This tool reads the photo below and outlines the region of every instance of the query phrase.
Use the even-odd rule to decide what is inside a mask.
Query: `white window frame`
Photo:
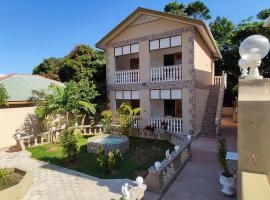
[[[130,54],[131,50],[131,49],[130,45],[125,45],[127,46],[123,46],[123,55],[125,55]]]
[[[139,53],[139,44],[138,43],[130,45],[131,47],[131,53]]]
[[[116,47],[115,49],[114,47],[114,52],[115,56],[118,56],[123,55],[123,48],[121,47]]]
[[[172,47],[181,46],[182,42],[182,38],[181,35],[179,35],[171,37],[170,42],[171,40],[170,45]]]
[[[162,48],[166,48],[170,47],[170,38],[163,38],[161,39],[160,40],[160,50]]]
[[[159,39],[157,40],[151,40],[149,44],[150,51],[151,50],[155,50],[160,48],[160,46]]]
[[[171,99],[182,99],[182,90],[180,89],[171,89]]]

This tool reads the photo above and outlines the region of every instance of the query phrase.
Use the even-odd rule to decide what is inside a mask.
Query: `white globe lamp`
[[[266,37],[259,35],[254,35],[247,37],[240,45],[239,51],[241,58],[247,61],[250,68],[250,70],[249,75],[245,78],[250,79],[262,79],[263,77],[259,75],[259,71],[258,68],[259,67],[261,63],[261,59],[263,59],[268,53],[270,48],[270,44],[268,39]]]
[[[248,76],[248,72],[249,62],[246,60],[242,58],[240,58],[238,64],[241,69],[241,77],[245,78],[246,77]]]

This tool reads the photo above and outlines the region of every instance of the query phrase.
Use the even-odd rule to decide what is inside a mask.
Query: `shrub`
[[[78,142],[75,134],[74,133],[74,129],[64,129],[60,134],[59,141],[60,145],[62,148],[64,156],[66,156],[69,161],[73,161],[75,158],[77,151],[77,142]]]
[[[112,125],[112,112],[110,110],[106,110],[102,112],[101,113],[101,122],[104,128],[104,132],[107,134],[110,133]]]
[[[217,157],[218,155],[218,160],[220,164],[223,169],[223,171],[222,175],[224,175],[226,177],[232,177],[232,175],[230,171],[229,170],[227,163],[226,157],[227,151],[226,145],[226,141],[223,137],[223,139],[219,139],[218,142],[219,143]]]
[[[123,159],[122,153],[117,149],[117,150],[110,151],[108,152],[109,153],[105,152],[104,148],[100,146],[97,151],[98,155],[97,160],[99,166],[102,172],[106,174],[110,173],[112,170],[116,168]]]

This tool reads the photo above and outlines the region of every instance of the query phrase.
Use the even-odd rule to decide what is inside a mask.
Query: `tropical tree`
[[[166,12],[181,16],[186,16],[201,19],[207,20],[211,19],[211,17],[210,12],[208,8],[204,3],[200,1],[196,1],[186,5],[182,3],[178,3],[175,1],[173,2],[171,2],[165,5],[164,10],[164,12]]]
[[[96,96],[95,100],[98,104],[97,109],[102,110],[107,103],[106,96],[106,75],[105,56],[104,51],[99,51],[94,49],[87,45],[81,45],[77,46],[67,55],[62,58],[51,58],[45,59],[38,66],[33,69],[33,74],[39,74],[46,77],[63,82],[67,82],[72,80],[78,83],[82,80],[89,81],[91,85],[94,84],[96,85],[96,89],[100,95]]]
[[[88,114],[90,115],[95,113],[95,105],[90,101],[95,98],[99,94],[95,90],[95,86],[86,81],[83,80],[78,83],[74,81],[67,82],[64,87],[53,85],[49,86],[48,91],[44,97],[37,102],[37,106],[35,110],[36,115],[40,118],[45,119],[52,115],[52,116],[56,116],[58,114],[64,114],[66,121],[66,125],[70,125],[74,124],[77,119],[82,116]],[[70,120],[74,118],[75,120]]]
[[[112,112],[109,110],[104,110],[106,111],[102,111],[101,114],[101,122],[103,126],[104,130],[104,132],[108,134],[109,133],[110,133],[112,125],[113,117]]]
[[[134,108],[129,104],[131,103],[123,102],[120,106],[119,110],[118,108],[118,113],[120,125],[123,131],[123,133],[127,135],[134,122],[135,118],[136,115],[140,112],[140,108]]]
[[[209,14],[210,12],[208,8],[203,2],[199,1],[194,1],[196,2],[193,2],[187,5],[187,6],[184,11],[185,12],[187,16],[194,17],[194,18],[207,20],[211,19],[211,15]]]
[[[6,89],[3,84],[0,84],[0,106],[4,106],[7,105],[8,93]]]
[[[186,7],[185,5],[181,3],[177,3],[175,0],[174,2],[170,2],[167,4],[166,4],[164,8],[164,12],[166,12],[177,15],[181,16],[185,16],[186,15],[184,11],[185,11],[185,7]]]
[[[257,18],[263,20],[267,19],[270,15],[270,8],[266,9],[265,9],[259,12],[256,16]]]

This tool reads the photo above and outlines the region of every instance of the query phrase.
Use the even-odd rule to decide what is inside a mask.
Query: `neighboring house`
[[[106,50],[107,68],[107,85],[108,91],[109,107],[115,115],[121,103],[125,101],[130,102],[133,107],[141,107],[140,118],[140,126],[143,128],[148,125],[154,126],[158,129],[162,128],[163,121],[167,122],[169,130],[179,133],[192,134],[205,130],[205,134],[215,135],[215,125],[218,101],[222,108],[223,93],[219,93],[219,85],[213,87],[214,84],[224,80],[219,77],[215,78],[215,71],[214,60],[222,58],[220,52],[207,24],[200,20],[147,9],[142,8],[138,8],[122,22],[97,43],[96,47]],[[209,113],[204,112],[209,108]]]
[[[1,137],[0,144],[0,149],[14,145],[15,141],[13,137],[17,129],[19,129],[23,125],[25,121],[27,116],[33,114],[35,108],[27,101],[32,94],[32,90],[47,89],[49,85],[54,84],[59,85],[63,85],[63,83],[46,78],[36,75],[27,75],[13,74],[1,77],[0,78],[0,83],[6,88],[9,97],[7,101],[9,107],[4,107],[0,108],[0,139]]]

